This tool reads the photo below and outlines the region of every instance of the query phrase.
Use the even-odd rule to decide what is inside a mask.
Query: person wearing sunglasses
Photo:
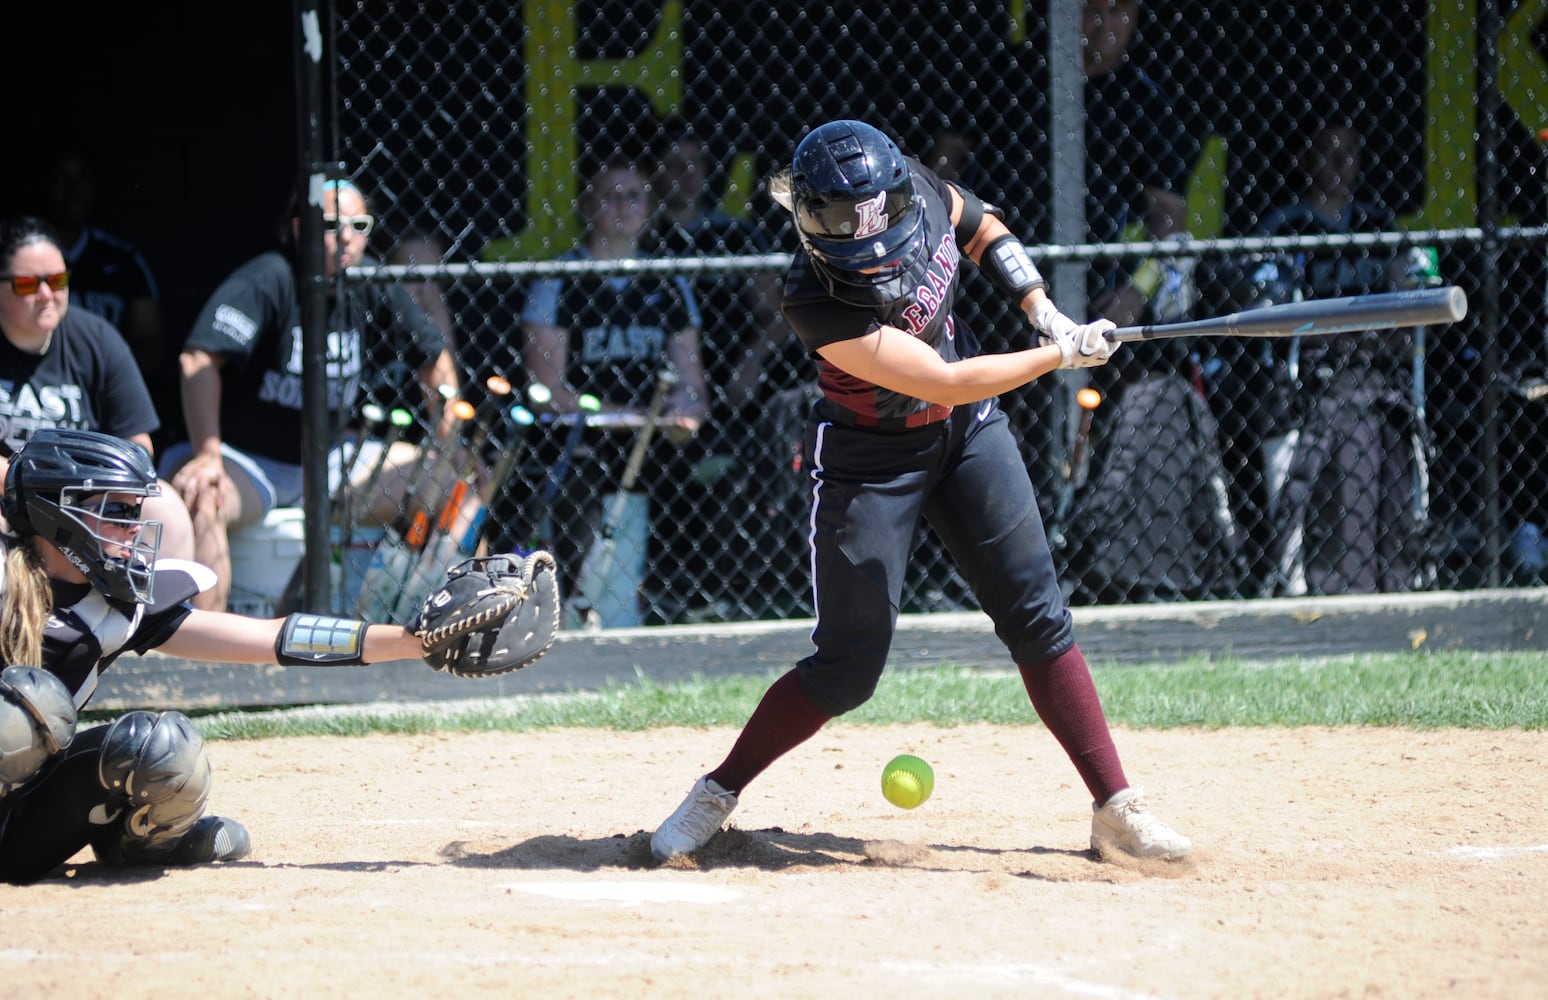
[[[192,660],[227,663],[341,666],[420,659],[425,655],[420,637],[404,627],[297,613],[281,620],[197,610],[187,602],[199,589],[213,584],[212,572],[198,563],[158,558],[164,527],[147,513],[163,488],[145,451],[121,439],[94,431],[49,429],[32,436],[7,469],[0,503],[9,527],[0,537],[0,665],[0,712],[0,881],[24,885],[46,877],[88,846],[102,866],[187,866],[238,860],[250,851],[250,835],[239,821],[206,813],[212,775],[198,727],[180,711],[129,711],[104,724],[77,729],[77,716],[95,693],[99,675],[125,653],[159,652]]]
[[[243,263],[214,290],[197,317],[178,358],[187,440],[170,445],[160,465],[193,515],[196,558],[214,570],[218,583],[193,599],[196,608],[226,610],[231,586],[230,532],[258,524],[272,508],[300,506],[303,494],[301,277],[297,254],[300,233],[299,196],[294,196],[280,229],[281,247]],[[335,494],[344,471],[343,447],[373,386],[391,385],[395,404],[411,410],[420,399],[429,425],[420,431],[450,440],[452,409],[443,403],[459,393],[462,377],[442,334],[400,285],[329,282],[326,389],[336,433],[330,456],[330,494]],[[416,483],[412,471],[427,459],[411,436],[393,442],[369,495],[353,500],[362,523],[391,524],[407,509],[435,518],[451,483]],[[323,185],[324,267],[329,279],[366,262],[367,239],[375,223],[361,189],[346,179]],[[369,479],[384,442],[370,440],[356,457],[351,448],[349,467],[356,479]],[[472,500],[457,513],[451,536],[460,538],[477,513]]]
[[[107,321],[87,311],[71,308],[71,275],[59,239],[48,222],[34,217],[20,216],[0,221],[0,383],[0,477],[12,456],[37,432],[50,428],[77,428],[103,431],[132,442],[150,451],[161,422],[144,378],[123,335]],[[194,532],[191,518],[180,497],[169,488],[151,502],[151,515],[163,524],[162,552],[180,558],[194,557]]]

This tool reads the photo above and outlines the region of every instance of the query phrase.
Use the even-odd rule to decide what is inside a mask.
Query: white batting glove
[[[1098,366],[1107,363],[1119,345],[1107,340],[1104,333],[1117,327],[1112,321],[1101,319],[1080,326],[1059,310],[1050,301],[1044,298],[1029,317],[1040,334],[1040,343],[1044,345],[1058,345],[1062,355],[1061,369],[1072,369]]]
[[[1086,324],[1074,327],[1065,338],[1057,341],[1063,356],[1061,368],[1074,369],[1094,367],[1106,364],[1120,346],[1117,342],[1107,339],[1106,332],[1116,329],[1116,323],[1106,319],[1098,319]]]

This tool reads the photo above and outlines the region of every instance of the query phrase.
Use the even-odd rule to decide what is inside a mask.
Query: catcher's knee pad
[[[103,787],[111,794],[124,796],[126,812],[123,828],[126,837],[150,843],[173,844],[201,818],[210,791],[211,773],[202,736],[191,720],[180,712],[134,711],[114,721],[99,751],[98,775]]]
[[[70,692],[59,678],[45,669],[23,666],[9,666],[0,671],[0,797],[31,779],[48,760],[70,745],[74,737],[77,715]]]

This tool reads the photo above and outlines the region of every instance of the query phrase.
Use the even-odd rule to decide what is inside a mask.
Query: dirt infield
[[[1042,728],[866,727],[836,723],[763,776],[704,856],[655,869],[648,862],[647,834],[732,740],[731,730],[587,731],[212,743],[214,810],[246,821],[255,841],[251,858],[226,866],[168,872],[110,873],[82,856],[58,877],[28,888],[0,887],[0,977],[8,997],[744,996],[829,997],[842,990],[899,998],[947,996],[1136,998],[1512,997],[1548,995],[1548,733],[1337,729],[1117,732],[1120,750],[1159,813],[1195,839],[1196,857],[1182,864],[1099,863],[1086,848],[1089,809],[1070,764]],[[937,770],[935,797],[912,813],[890,807],[878,792],[881,763],[903,750],[922,754]]]

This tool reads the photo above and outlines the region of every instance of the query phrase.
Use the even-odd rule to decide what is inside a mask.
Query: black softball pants
[[[813,639],[817,650],[797,665],[803,691],[817,709],[835,716],[854,709],[871,697],[885,665],[895,629],[907,564],[917,543],[921,516],[933,527],[1017,664],[1041,663],[1063,654],[1075,641],[1030,478],[1003,411],[991,400],[955,408],[945,420],[912,430],[887,431],[836,424],[820,404],[807,425],[806,446],[811,479],[810,559],[816,620]]]

